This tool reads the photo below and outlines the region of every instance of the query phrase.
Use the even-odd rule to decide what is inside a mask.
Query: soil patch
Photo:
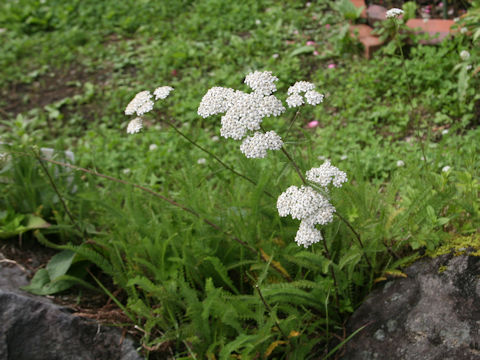
[[[108,77],[106,71],[89,72],[84,68],[80,66],[72,66],[68,68],[51,70],[46,74],[40,76],[30,83],[12,83],[6,88],[0,90],[0,95],[3,100],[3,107],[0,102],[0,114],[3,116],[15,116],[35,108],[42,108],[47,105],[66,98],[79,94],[83,92],[83,84],[87,82],[97,83],[96,84],[105,82]]]

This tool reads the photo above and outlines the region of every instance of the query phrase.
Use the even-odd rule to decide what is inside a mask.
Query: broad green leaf
[[[52,282],[60,276],[65,275],[70,267],[74,257],[76,253],[70,250],[64,250],[57,254],[52,257],[46,267],[49,277]]]

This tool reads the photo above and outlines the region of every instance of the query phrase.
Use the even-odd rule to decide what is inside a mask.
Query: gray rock
[[[19,266],[3,261],[0,265],[0,359],[11,360],[104,360],[141,360],[131,339],[122,337],[118,329],[106,327],[95,322],[71,315],[68,309],[55,305],[47,299],[22,292],[17,287],[25,284],[27,280],[23,271]]]
[[[405,272],[409,277],[392,281],[372,292],[351,318],[347,326],[350,333],[363,326],[368,325],[346,345],[346,351],[343,359],[350,360],[382,359],[397,360],[403,359],[414,360],[443,360],[447,359],[466,360],[480,359],[480,258],[466,255],[459,256],[445,255],[434,259],[424,259],[409,267]],[[445,271],[439,272],[441,266],[445,267]]]
[[[386,19],[386,14],[387,10],[385,7],[377,5],[369,5],[366,11],[368,22],[371,26],[374,26],[374,24],[380,21],[382,21]]]

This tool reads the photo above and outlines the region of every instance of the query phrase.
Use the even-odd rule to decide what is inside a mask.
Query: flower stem
[[[260,288],[258,284],[256,284],[255,287],[257,291],[262,302],[269,313],[271,315],[272,310],[266,301],[261,292]],[[277,319],[275,318],[274,317],[275,324],[276,322],[277,327],[285,339],[289,342],[289,338],[288,337],[281,327]]]
[[[350,222],[337,212],[333,213],[343,222],[347,225],[347,226],[354,234],[358,241],[360,246],[364,251],[364,255],[367,262],[370,268],[373,269],[373,267],[367,255],[366,254],[361,238],[359,234],[353,227],[350,223]]]
[[[339,290],[335,272],[332,265],[330,265],[330,270],[332,278],[334,283],[335,291],[335,298],[337,309],[340,310],[339,294],[338,293]],[[333,263],[328,248],[325,238],[324,238],[322,234],[322,238],[325,251],[325,255],[328,260],[332,263]]]
[[[241,174],[231,167],[223,162],[223,161],[214,154],[190,138],[180,130],[171,122],[167,120],[164,120],[167,124],[171,126],[177,133],[193,145],[213,158],[224,167],[231,172],[236,175],[246,180],[256,186],[257,184],[255,181],[245,175]],[[265,194],[274,199],[274,196],[267,191],[263,190]]]
[[[53,179],[45,165],[43,161],[47,161],[49,160],[43,158],[39,155],[37,151],[33,150],[32,151],[35,157],[39,163],[47,177],[51,185],[58,197],[65,211],[65,212],[70,219],[72,223],[77,230],[83,237],[84,233],[74,218],[65,202],[63,197],[57,187]]]
[[[281,149],[284,154],[292,164],[295,169],[295,170],[305,186],[307,183],[297,164],[286,150],[285,147],[281,146],[283,147]]]
[[[402,63],[402,69],[406,80],[408,91],[408,97],[410,105],[410,111],[413,112],[413,115],[416,121],[416,128],[417,136],[423,158],[424,168],[427,169],[428,165],[425,150],[425,145],[422,138],[420,128],[420,117],[418,113],[414,112],[413,95],[413,91],[409,79],[407,69],[406,59],[403,50],[401,42],[398,36],[399,32],[399,24],[396,19],[394,19],[396,32],[395,35],[396,44],[399,49],[401,57]]]

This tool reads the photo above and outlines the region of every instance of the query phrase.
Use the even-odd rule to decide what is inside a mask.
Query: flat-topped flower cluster
[[[197,113],[204,118],[214,115],[224,113],[221,119],[220,135],[224,137],[243,141],[239,149],[249,158],[264,158],[267,154],[267,150],[281,150],[283,143],[281,137],[273,131],[263,132],[261,125],[264,117],[279,116],[287,110],[276,96],[272,95],[277,90],[276,85],[278,78],[269,71],[256,71],[247,75],[244,82],[254,91],[248,93],[230,88],[212,87],[203,97]],[[315,85],[301,80],[288,90],[289,97],[287,103],[289,107],[304,105],[303,93],[308,104],[317,105],[323,101],[323,95],[314,90]],[[254,135],[248,135],[251,131]]]
[[[277,198],[277,208],[280,216],[284,217],[290,215],[295,219],[301,220],[300,226],[295,239],[298,245],[302,245],[307,247],[315,243],[320,242],[323,238],[321,233],[314,225],[326,225],[332,221],[335,208],[329,201],[327,197],[329,191],[328,187],[331,183],[334,187],[341,187],[347,180],[346,173],[331,165],[328,159],[324,164],[317,168],[310,169],[306,174],[307,180],[322,188],[323,194],[310,186],[291,186]]]
[[[142,91],[136,94],[134,98],[130,102],[127,106],[125,110],[125,115],[132,115],[136,114],[138,116],[130,121],[127,127],[127,133],[131,134],[138,133],[143,127],[143,120],[142,116],[152,110],[154,106],[154,100],[151,99],[155,96],[155,101],[161,99],[165,99],[174,89],[169,86],[163,86],[155,89],[153,95],[148,91]]]

